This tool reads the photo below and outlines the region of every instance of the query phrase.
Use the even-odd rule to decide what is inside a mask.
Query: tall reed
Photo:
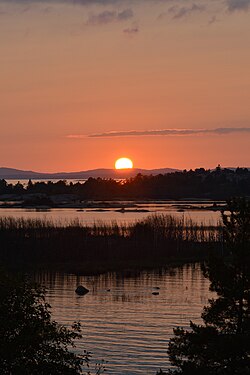
[[[91,225],[82,223],[77,219],[70,221],[55,221],[47,219],[32,219],[5,217],[0,218],[0,239],[1,243],[0,254],[0,260],[4,262],[21,263],[34,262],[38,263],[83,262],[88,261],[97,262],[101,261],[110,262],[136,259],[140,262],[147,259],[153,262],[157,259],[180,258],[201,258],[206,256],[211,249],[217,249],[221,247],[222,235],[222,227],[219,223],[215,225],[196,224],[192,219],[177,218],[171,215],[157,214],[135,222],[119,224],[115,221],[110,223],[99,221]]]

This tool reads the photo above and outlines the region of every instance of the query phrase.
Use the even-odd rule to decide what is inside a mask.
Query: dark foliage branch
[[[191,322],[189,331],[179,328],[174,330],[175,336],[170,341],[168,352],[172,364],[177,369],[171,370],[167,374],[200,375],[246,375],[250,373],[250,202],[244,199],[233,199],[228,202],[229,213],[221,213],[224,225],[224,251],[220,256],[212,257],[204,269],[204,274],[211,281],[210,289],[218,294],[218,298],[209,300],[209,305],[204,308],[202,316],[204,324],[198,325]]]
[[[80,328],[80,323],[74,323],[71,329],[65,327],[52,320],[49,305],[45,300],[45,290],[38,285],[32,283],[23,277],[14,277],[0,271],[0,370],[2,375],[59,375],[63,374],[67,375],[77,375],[82,374],[82,368],[83,364],[88,365],[90,355],[86,352],[79,356],[70,350],[75,347],[75,341],[81,338]]]

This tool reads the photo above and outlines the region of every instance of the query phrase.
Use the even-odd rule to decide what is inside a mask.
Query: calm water
[[[93,358],[92,363],[99,362],[103,359],[108,362],[106,366],[107,374],[125,375],[148,374],[154,375],[161,368],[166,370],[169,366],[167,351],[168,340],[173,334],[173,328],[177,326],[187,327],[190,319],[199,322],[202,309],[212,295],[209,291],[209,283],[203,276],[199,265],[187,265],[176,269],[158,272],[143,272],[138,275],[129,274],[125,276],[113,273],[97,276],[82,277],[66,274],[60,274],[44,273],[36,275],[36,279],[48,288],[48,301],[52,306],[53,316],[58,322],[68,325],[77,320],[82,322],[84,338],[77,345],[77,350],[81,351],[86,350],[93,352]],[[77,296],[74,291],[78,284],[86,286],[90,291],[86,296]],[[155,290],[160,295],[152,295]]]
[[[101,209],[99,212],[98,209],[90,209],[79,210],[71,208],[50,209],[46,210],[14,208],[0,208],[0,217],[9,216],[18,218],[22,217],[29,218],[51,219],[58,222],[72,221],[76,219],[83,223],[90,224],[100,221],[110,222],[115,221],[119,223],[127,222],[127,223],[142,219],[151,214],[170,214],[179,217],[190,218],[199,223],[202,222],[206,224],[216,224],[220,217],[220,212],[198,209],[186,209],[187,204],[196,207],[201,206],[205,207],[212,204],[200,204],[202,203],[195,204],[188,202],[157,202],[149,203],[136,203],[136,207],[130,207],[126,208],[125,212],[117,212],[120,207]],[[147,210],[147,212],[136,212],[136,210]],[[126,202],[120,202],[121,207]]]

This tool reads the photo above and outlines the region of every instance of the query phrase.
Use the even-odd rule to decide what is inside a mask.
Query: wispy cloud
[[[163,18],[172,13],[174,19],[181,19],[196,13],[207,11],[210,15],[214,10],[214,15],[222,14],[226,10],[232,13],[236,11],[246,11],[250,10],[250,0],[174,0],[134,0],[132,3],[131,0],[0,0],[0,4],[17,4],[26,6],[33,4],[48,5],[61,4],[85,6],[97,5],[109,7],[121,5],[128,6],[141,4],[142,6],[146,3],[159,4],[163,7],[166,6],[171,7],[160,14],[159,19]],[[110,19],[108,15],[104,16],[105,19]]]
[[[132,4],[131,0],[0,0],[0,4],[4,3],[7,4],[40,4],[49,4],[47,5],[54,4],[59,4],[80,5],[84,6],[95,5],[108,6],[113,5]],[[134,0],[134,3],[141,4],[139,3],[144,4],[145,2],[152,3],[163,3],[175,2],[175,1],[179,2],[181,0]]]
[[[192,4],[192,5],[188,7],[186,6],[180,7],[175,5],[173,6],[168,9],[168,13],[173,14],[173,19],[180,19],[189,16],[194,13],[206,11],[206,7],[203,5]]]
[[[0,0],[0,3],[14,3],[19,4],[36,3],[57,4],[55,3],[63,4],[61,3],[76,5],[74,4],[85,5],[98,4],[102,5],[111,4],[115,4],[121,1],[119,0]]]
[[[208,134],[215,135],[226,135],[236,133],[250,133],[250,127],[239,128],[235,127],[229,127],[227,128],[223,128],[205,129],[207,128],[199,129],[171,129],[153,130],[139,131],[135,130],[125,131],[115,131],[99,133],[89,134],[91,135],[76,134],[72,134],[67,136],[67,138],[74,139],[80,139],[88,137],[89,138],[96,138],[119,137],[130,137],[153,136],[179,136],[200,135],[204,135]]]
[[[76,5],[76,4],[81,5],[110,5],[130,3],[131,5],[131,0],[0,0],[0,3],[4,3],[9,4],[14,3],[19,4],[38,3],[43,4],[45,3],[49,5],[50,4],[62,3]],[[211,0],[196,0],[196,4],[192,4],[192,0],[134,0],[134,3],[139,3],[143,4],[146,2],[166,4],[171,4],[180,8],[186,9],[187,12],[191,11],[196,11],[200,7],[211,4]],[[250,6],[250,0],[214,0],[214,3],[226,4],[229,10],[233,11],[236,10],[247,10]],[[186,6],[181,7],[181,3]],[[191,5],[186,5],[188,3]]]
[[[250,0],[227,0],[228,11],[232,12],[240,10],[246,11],[250,9]]]
[[[132,28],[127,28],[123,30],[123,33],[128,36],[130,36],[130,37],[135,35],[139,33],[139,28],[137,27],[130,27]]]
[[[66,138],[71,139],[82,139],[88,137],[87,135],[79,134],[70,134],[66,136]]]
[[[215,16],[213,16],[209,19],[208,24],[208,25],[212,25],[217,22],[218,22],[217,17]]]
[[[119,12],[108,10],[106,10],[102,12],[97,14],[93,14],[88,18],[87,23],[89,25],[96,25],[109,24],[107,23],[126,21],[134,16],[133,11],[132,9],[126,9],[120,12]]]

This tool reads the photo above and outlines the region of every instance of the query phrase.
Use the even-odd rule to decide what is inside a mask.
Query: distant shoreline
[[[100,178],[89,178],[82,183],[78,181],[57,180],[57,181],[46,181],[39,180],[34,182],[30,179],[25,185],[18,182],[14,184],[6,182],[4,179],[0,180],[0,200],[13,203],[15,206],[26,207],[59,207],[84,208],[85,202],[102,201],[156,201],[161,200],[168,201],[182,201],[186,200],[188,204],[193,201],[205,202],[210,201],[215,202],[212,209],[217,210],[217,205],[216,201],[224,201],[233,197],[250,197],[250,171],[247,169],[238,168],[234,171],[217,167],[215,171],[206,170],[202,168],[195,170],[154,175],[149,175],[137,174],[136,176],[124,179]]]
[[[226,206],[226,202],[222,200],[217,201],[200,199],[183,199],[178,200],[160,199],[150,199],[146,200],[136,199],[132,200],[128,199],[121,200],[117,199],[101,201],[92,199],[88,201],[79,202],[75,202],[75,199],[71,199],[71,197],[67,197],[63,194],[58,194],[54,203],[52,197],[50,205],[33,203],[26,204],[25,198],[29,198],[29,195],[25,197],[16,195],[10,197],[0,196],[0,209],[28,209],[41,210],[62,209],[75,209],[81,211],[112,212],[120,212],[125,214],[130,212],[141,212],[150,213],[150,209],[142,208],[137,205],[158,204],[171,206],[180,212],[189,211],[218,211],[225,210]],[[30,195],[31,198],[34,198],[34,195]],[[67,199],[67,204],[65,201]]]

